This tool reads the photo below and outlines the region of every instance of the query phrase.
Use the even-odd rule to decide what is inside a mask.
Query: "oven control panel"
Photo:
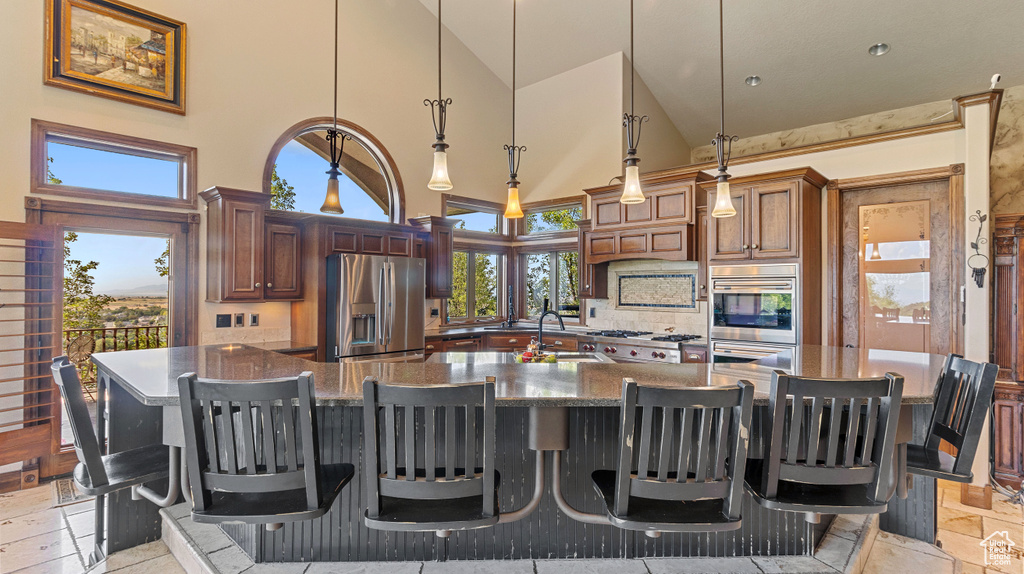
[[[677,363],[683,362],[682,352],[678,349],[654,348],[633,344],[627,339],[623,339],[614,343],[593,341],[579,341],[578,350],[582,352],[601,352],[616,362],[644,362]]]

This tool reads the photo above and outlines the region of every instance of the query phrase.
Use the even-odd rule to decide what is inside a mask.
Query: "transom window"
[[[477,236],[483,238],[487,236],[500,236],[505,234],[506,224],[503,216],[504,206],[500,204],[478,199],[444,194],[442,200],[444,217],[454,218],[461,220],[455,229],[461,232],[469,232],[460,234],[470,236]]]
[[[37,120],[32,121],[32,192],[74,196],[91,199],[124,201],[128,198],[132,203],[178,207],[195,207],[195,173],[196,149],[188,147]]]
[[[583,210],[581,201],[573,204],[542,208],[524,208],[525,215],[523,219],[525,227],[525,235],[571,230],[575,231],[577,227],[575,221],[583,218]]]

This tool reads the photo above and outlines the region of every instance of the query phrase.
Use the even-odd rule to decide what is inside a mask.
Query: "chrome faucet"
[[[538,318],[538,350],[543,350],[552,345],[545,345],[543,342],[543,323],[545,316],[552,315],[556,317],[561,331],[565,330],[563,319],[555,310],[548,309]]]

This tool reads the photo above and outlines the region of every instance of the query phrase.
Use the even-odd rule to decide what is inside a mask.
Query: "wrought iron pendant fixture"
[[[723,1],[719,0],[720,16],[720,70],[721,120],[720,129],[712,143],[716,148],[718,163],[718,170],[716,192],[716,202],[711,214],[714,218],[723,218],[735,216],[736,212],[732,202],[728,179],[732,177],[727,172],[733,142],[738,141],[738,136],[725,135],[724,120],[725,116],[724,107],[724,39],[723,8]]]
[[[326,139],[330,146],[331,159],[329,171],[325,172],[329,176],[325,200],[319,211],[326,213],[343,214],[343,210],[340,203],[338,177],[341,173],[339,167],[343,152],[344,140],[351,140],[351,135],[338,131],[337,124],[338,46],[338,6],[339,0],[335,0],[334,37],[334,68],[333,127],[327,130]]]
[[[620,197],[620,202],[624,204],[634,204],[643,203],[645,199],[640,182],[638,164],[641,160],[637,155],[637,148],[641,133],[642,123],[649,120],[648,115],[638,116],[634,114],[634,89],[635,77],[634,54],[634,1],[630,0],[630,63],[631,67],[630,88],[630,112],[623,114],[623,127],[625,128],[627,145],[627,154],[624,160],[625,166],[625,181],[622,195]]]
[[[503,146],[508,153],[509,166],[508,193],[506,208],[504,215],[505,219],[516,219],[524,217],[519,200],[517,174],[522,151],[526,151],[526,146],[516,146],[515,141],[516,59],[516,0],[513,0],[513,11],[512,90],[512,144]]]
[[[438,96],[436,100],[424,99],[424,105],[431,107],[432,118],[436,135],[434,146],[434,152],[432,176],[428,184],[429,189],[437,191],[446,191],[454,188],[448,173],[446,150],[449,146],[445,141],[446,107],[452,103],[451,98],[442,98],[442,72],[441,45],[442,35],[441,0],[438,0]]]

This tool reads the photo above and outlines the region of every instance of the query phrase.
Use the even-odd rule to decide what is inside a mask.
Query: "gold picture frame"
[[[44,70],[44,84],[178,114],[185,115],[185,80],[186,24],[116,0],[46,0],[46,28]]]

